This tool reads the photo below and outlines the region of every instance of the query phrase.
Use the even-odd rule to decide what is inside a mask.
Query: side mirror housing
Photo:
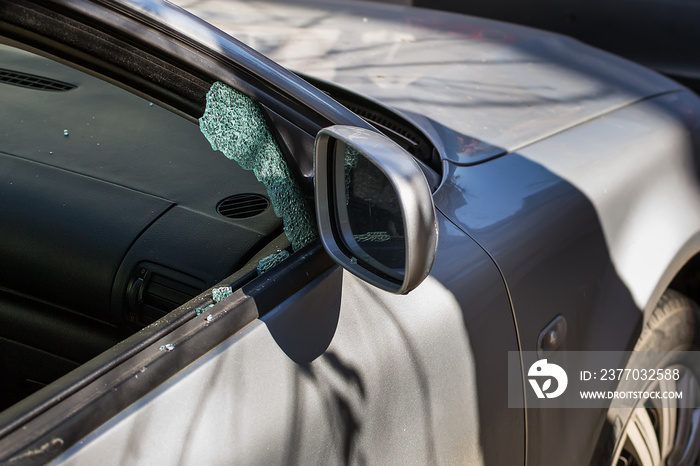
[[[332,258],[351,273],[380,288],[398,294],[408,293],[422,282],[430,272],[435,258],[438,234],[435,210],[429,185],[417,161],[401,147],[382,134],[362,128],[347,126],[333,126],[321,130],[316,137],[314,166],[316,211],[320,235],[323,245]]]

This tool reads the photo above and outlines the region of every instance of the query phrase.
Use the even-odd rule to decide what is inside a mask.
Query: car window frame
[[[145,77],[157,71],[185,69],[195,81],[210,83],[219,80],[242,92],[312,136],[326,124],[347,124],[371,128],[365,121],[301,79],[221,32],[174,6],[159,2],[136,2],[134,10],[114,1],[78,2],[59,1],[40,6],[33,2],[22,0],[10,4],[5,11],[15,8],[0,25],[0,32],[3,42],[43,55],[99,77],[159,104],[191,120],[196,120],[200,106],[174,93],[164,83],[153,84]],[[30,451],[43,451],[41,455],[29,459],[43,463],[55,457],[82,437],[254,320],[260,317],[334,265],[317,240],[296,253],[281,266],[257,278],[249,274],[239,278],[232,296],[211,308],[210,314],[221,321],[215,326],[203,321],[195,309],[211,299],[211,289],[172,312],[166,318],[134,335],[50,385],[0,414],[0,462]],[[140,54],[131,69],[124,70],[114,61],[120,46],[123,52]],[[177,18],[179,30],[170,29],[157,22],[159,18]],[[66,37],[64,26],[82,26],[79,37]],[[209,44],[196,41],[192,36],[204,30],[210,31]],[[167,341],[178,341],[179,351],[172,353],[162,350]],[[104,38],[110,34],[115,40],[105,43],[85,39],[91,35]],[[41,31],[41,17],[50,19],[51,26]],[[110,27],[95,28],[99,21],[111,20]],[[222,47],[217,54],[207,49],[212,43]],[[148,375],[136,380],[144,367],[149,367]]]

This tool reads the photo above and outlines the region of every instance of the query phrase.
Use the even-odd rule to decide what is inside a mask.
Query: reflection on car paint
[[[368,232],[361,234],[357,234],[353,235],[357,242],[383,242],[390,241],[391,237],[388,232],[384,231],[371,231],[373,232]]]

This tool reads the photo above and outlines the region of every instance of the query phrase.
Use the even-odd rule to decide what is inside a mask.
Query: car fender
[[[446,180],[435,195],[435,206],[483,246],[493,257],[505,279],[513,305],[522,351],[537,351],[541,331],[559,314],[567,320],[569,329],[560,351],[626,351],[634,346],[645,314],[679,269],[697,250],[700,225],[700,193],[697,164],[700,99],[688,92],[671,92],[606,114],[497,159],[471,167],[446,163]],[[539,464],[587,464],[598,436],[589,434],[599,429],[604,411],[592,409],[563,414],[554,410],[528,410],[528,431],[540,433],[528,438],[529,461]],[[549,358],[553,363],[562,362],[559,350]]]
[[[661,295],[684,264],[700,250],[700,98],[689,92],[672,92],[634,105],[600,118],[522,151],[524,155],[569,181],[585,194],[596,208],[616,271],[631,293],[637,306],[646,313],[652,310]]]

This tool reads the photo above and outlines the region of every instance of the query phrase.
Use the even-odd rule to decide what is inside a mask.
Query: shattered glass
[[[197,308],[195,309],[197,317],[203,313],[215,305],[213,304],[211,304],[203,308]]]
[[[283,250],[277,253],[272,254],[260,260],[257,269],[258,274],[261,275],[269,270],[289,257],[289,251]]]
[[[229,285],[224,287],[212,288],[212,298],[214,303],[218,303],[232,294],[232,289]]]
[[[268,127],[261,109],[254,101],[240,92],[220,82],[215,82],[208,93],[205,113],[200,119],[200,129],[210,143],[213,149],[223,152],[225,156],[237,162],[242,168],[253,171],[258,180],[264,184],[276,215],[283,220],[284,230],[295,252],[315,239],[317,234],[312,215],[307,210],[299,188],[293,180],[283,155]]]

